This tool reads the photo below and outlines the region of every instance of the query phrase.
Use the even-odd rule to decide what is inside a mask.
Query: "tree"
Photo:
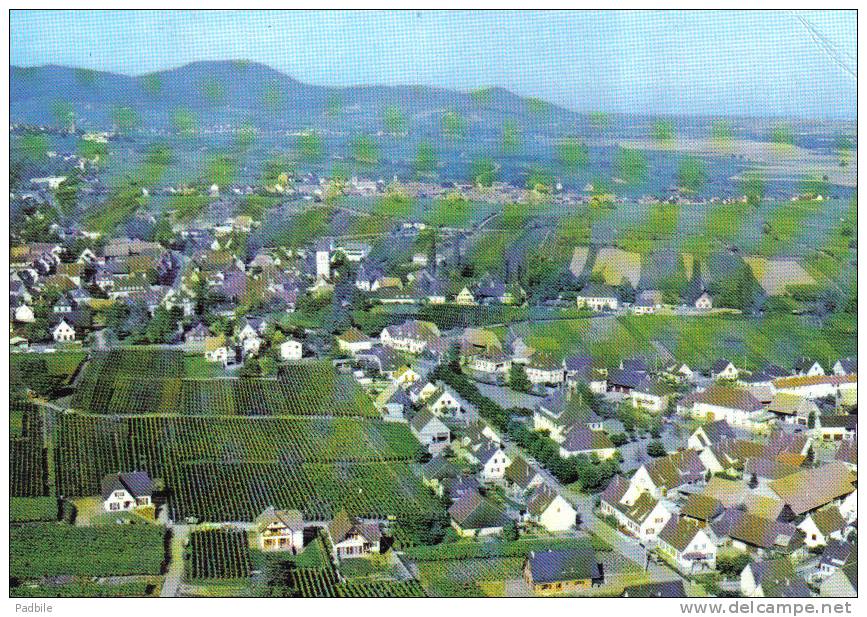
[[[517,541],[519,538],[519,530],[517,524],[514,520],[510,520],[503,528],[503,534],[504,540],[509,541]]]
[[[667,454],[664,446],[660,440],[654,440],[649,442],[647,446],[647,454],[652,457],[655,458],[663,457]]]
[[[509,377],[509,384],[512,389],[522,392],[530,391],[531,385],[524,366],[519,363],[513,363],[510,370]]]
[[[717,558],[717,569],[724,577],[729,578],[739,577],[741,573],[744,569],[752,560],[749,554],[741,552],[735,553],[727,552],[729,553],[720,553]]]
[[[496,179],[497,169],[495,163],[490,159],[485,158],[474,161],[471,166],[471,178],[474,184],[481,187],[490,187]]]
[[[763,175],[758,171],[749,171],[741,178],[741,189],[749,204],[754,206],[758,206],[764,198],[765,192],[765,183]]]
[[[436,152],[433,146],[428,142],[421,142],[418,147],[416,156],[414,162],[414,166],[416,173],[421,175],[434,173],[437,166],[437,161]]]

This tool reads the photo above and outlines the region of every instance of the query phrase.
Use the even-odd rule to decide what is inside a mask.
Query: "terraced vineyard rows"
[[[328,569],[301,568],[292,571],[292,578],[291,583],[299,597],[381,598],[386,597],[425,597],[424,591],[419,583],[413,580],[406,581],[357,579],[340,582],[335,573]]]
[[[21,413],[21,424],[20,435],[12,436],[10,440],[9,460],[10,464],[10,497],[39,497],[48,495],[47,476],[47,456],[43,440],[43,423],[40,409],[34,405],[26,403],[12,403],[11,408],[12,414]]]
[[[406,463],[339,463],[325,464],[309,463],[295,464],[267,462],[185,462],[172,469],[166,481],[175,488],[173,502],[175,518],[195,517],[210,521],[250,521],[268,505],[301,510],[307,519],[328,520],[343,507],[350,515],[380,519],[394,517],[401,521],[442,507],[438,501],[414,476]]]
[[[68,412],[57,420],[56,459],[58,490],[63,495],[89,495],[98,493],[101,475],[127,469],[145,469],[155,477],[164,477],[182,462],[199,461],[220,463],[265,462],[291,465],[303,462],[328,463],[339,461],[381,462],[415,460],[421,447],[405,425],[380,421],[348,418],[223,418],[159,416],[112,418]]]
[[[415,476],[408,465],[419,455],[420,446],[406,425],[350,418],[222,418],[159,416],[110,418],[69,412],[58,419],[55,462],[58,494],[67,495],[97,495],[100,480],[104,474],[133,469],[144,469],[154,477],[163,479],[169,492],[172,517],[177,520],[192,516],[208,521],[250,521],[268,506],[300,509],[308,519],[328,520],[340,507],[357,516],[405,520],[443,506]]]
[[[228,579],[245,578],[251,575],[252,565],[246,531],[241,530],[212,529],[195,531],[190,535],[188,568],[187,577],[194,580],[203,579]]]
[[[124,350],[97,355],[87,366],[72,401],[73,408],[103,414],[165,414],[237,416],[284,415],[316,415],[380,417],[369,398],[350,376],[338,374],[329,362],[307,362],[283,366],[276,378],[224,379],[197,379],[184,377],[183,353],[171,351]],[[143,358],[141,368],[136,368],[131,358]],[[156,370],[152,377],[147,370]]]

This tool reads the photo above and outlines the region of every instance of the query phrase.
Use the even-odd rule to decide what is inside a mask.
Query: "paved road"
[[[176,597],[181,584],[184,571],[184,566],[183,551],[184,545],[190,533],[190,526],[186,525],[173,525],[169,527],[173,533],[170,548],[171,552],[169,566],[160,594],[161,597]]]
[[[504,438],[504,445],[508,454],[512,455],[519,454],[533,467],[540,473],[547,483],[561,494],[566,500],[572,504],[580,516],[583,527],[607,543],[617,552],[647,571],[654,582],[677,580],[682,577],[668,568],[653,562],[648,562],[646,549],[635,540],[624,535],[611,527],[596,516],[594,512],[594,496],[575,491],[559,482],[552,474],[528,454],[512,442]]]

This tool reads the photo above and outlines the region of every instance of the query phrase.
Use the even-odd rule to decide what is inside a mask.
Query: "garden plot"
[[[619,285],[623,280],[627,280],[635,288],[640,281],[642,260],[640,253],[634,253],[611,247],[599,248],[593,268],[593,274],[601,274],[607,285]]]
[[[744,259],[751,269],[754,276],[765,292],[770,296],[784,295],[788,286],[793,285],[811,285],[816,284],[816,280],[794,259],[767,259],[763,257],[755,256]]]

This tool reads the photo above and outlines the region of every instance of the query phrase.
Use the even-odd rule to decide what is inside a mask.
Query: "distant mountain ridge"
[[[146,126],[163,126],[172,111],[182,107],[202,115],[203,122],[230,112],[247,113],[253,123],[262,116],[271,120],[283,110],[304,115],[322,112],[329,104],[360,106],[366,113],[395,104],[407,115],[424,109],[453,108],[464,113],[488,112],[521,115],[530,113],[527,100],[502,88],[485,89],[483,97],[467,92],[424,86],[388,86],[382,85],[338,87],[307,84],[264,64],[233,61],[202,61],[139,76],[134,76],[53,65],[33,67],[10,66],[11,122],[53,124],[53,106],[59,100],[71,103],[78,115],[98,125],[110,121],[111,109],[121,106],[136,109]],[[545,103],[547,112],[569,117],[578,115],[558,106]]]

